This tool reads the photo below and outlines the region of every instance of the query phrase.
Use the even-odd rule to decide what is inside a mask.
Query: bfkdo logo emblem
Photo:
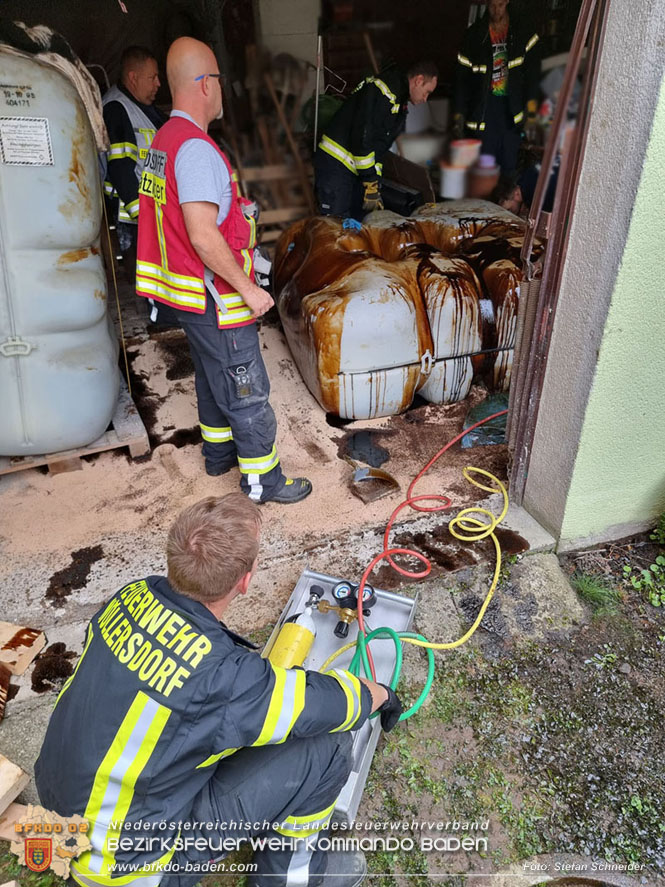
[[[26,838],[25,843],[25,863],[28,868],[35,872],[44,872],[49,866],[52,859],[52,838]]]

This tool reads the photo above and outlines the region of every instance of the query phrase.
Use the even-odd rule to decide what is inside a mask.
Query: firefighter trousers
[[[237,464],[241,473],[241,488],[252,500],[259,501],[280,491],[285,481],[275,447],[276,419],[269,401],[270,384],[261,353],[256,324],[230,329],[220,329],[213,323],[190,322],[181,316],[180,322],[186,334],[194,366],[198,409],[206,467],[213,474],[221,473]]]
[[[314,160],[315,176],[315,189],[319,212],[323,216],[331,215],[344,218],[349,217],[361,222],[365,214],[362,209],[364,189],[361,181],[357,175],[347,169],[342,164],[318,148]]]
[[[335,802],[352,769],[352,737],[347,732],[290,740],[282,744],[243,749],[220,763],[211,779],[194,801],[191,819],[199,828],[184,833],[198,839],[203,838],[210,851],[178,852],[173,858],[170,871],[164,875],[159,887],[191,887],[204,875],[210,872],[210,860],[221,860],[229,851],[219,852],[224,843],[232,851],[237,842],[249,841],[254,847],[253,863],[256,867],[249,876],[250,887],[316,887],[325,880],[322,876],[326,866],[326,850],[317,846],[321,831],[327,839],[342,833],[326,831]],[[219,862],[218,873],[223,871]]]

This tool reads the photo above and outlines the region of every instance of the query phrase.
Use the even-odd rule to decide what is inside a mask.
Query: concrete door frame
[[[665,0],[644,0],[639,4],[610,0],[598,80],[575,207],[571,221],[568,250],[563,269],[557,311],[524,495],[524,507],[559,540],[565,514],[566,504],[606,320],[627,237],[663,74]]]

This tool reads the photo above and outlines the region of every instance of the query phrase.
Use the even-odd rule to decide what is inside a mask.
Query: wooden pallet
[[[18,457],[0,457],[0,475],[6,474],[26,469],[47,465],[51,474],[82,469],[81,457],[121,447],[129,446],[130,455],[135,458],[150,453],[150,445],[146,429],[123,379],[116,408],[109,429],[96,440],[87,446],[55,453]]]

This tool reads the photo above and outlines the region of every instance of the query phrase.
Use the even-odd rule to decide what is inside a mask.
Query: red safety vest
[[[139,219],[136,284],[137,294],[163,303],[180,310],[205,314],[207,294],[204,279],[205,266],[189,240],[179,200],[175,172],[175,161],[180,145],[192,138],[200,138],[214,147],[227,168],[231,179],[232,198],[229,212],[219,229],[241,268],[254,282],[253,251],[256,241],[255,219],[246,217],[242,208],[250,203],[239,195],[237,179],[223,153],[210,137],[191,121],[181,117],[171,117],[156,135],[146,158],[139,189]],[[218,275],[214,274],[214,285],[228,311],[223,312],[216,306],[218,326],[223,329],[244,326],[255,322],[255,318],[240,294]]]

